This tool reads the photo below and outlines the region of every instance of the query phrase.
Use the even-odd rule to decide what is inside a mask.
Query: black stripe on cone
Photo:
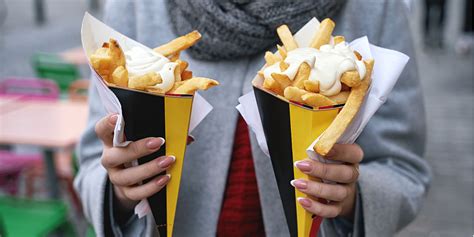
[[[293,166],[291,135],[290,119],[289,104],[254,86],[254,91],[267,143],[271,159],[274,172],[282,201],[287,223],[291,236],[297,237],[297,225],[294,189],[289,182],[294,179]]]
[[[135,91],[112,87],[109,87],[117,97],[121,103],[123,116],[125,121],[125,135],[128,141],[136,141],[148,137],[165,137],[165,97],[141,92]],[[165,188],[160,191],[149,198],[148,199],[160,236],[167,236],[167,227],[166,229],[167,219],[166,190]],[[158,157],[165,155],[165,146],[163,146],[156,152],[138,159],[138,163],[141,164],[148,162],[157,158]],[[146,183],[155,177],[145,180]]]

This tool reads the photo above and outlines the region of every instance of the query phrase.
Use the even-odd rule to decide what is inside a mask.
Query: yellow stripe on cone
[[[335,118],[339,110],[340,109],[322,110],[309,110],[293,104],[289,104],[290,110],[290,120],[291,132],[292,150],[293,162],[299,161],[307,158],[306,149],[331,123]],[[298,204],[297,199],[300,197],[310,198],[307,195],[295,189],[296,211],[298,237],[308,237],[311,229],[312,219],[312,214],[304,210],[302,206]],[[303,173],[294,166],[294,179],[310,179],[309,176]]]
[[[192,105],[192,97],[165,97],[165,125],[166,155],[168,156],[172,155],[176,157],[176,161],[166,173],[171,174],[171,181],[166,185],[167,227],[167,237],[171,237],[172,235],[177,204],[179,190],[184,158],[187,142],[188,131]]]

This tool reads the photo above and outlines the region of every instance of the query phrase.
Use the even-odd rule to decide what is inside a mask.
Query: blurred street
[[[433,169],[434,179],[423,209],[415,221],[397,235],[401,237],[410,236],[472,236],[474,232],[474,198],[473,194],[474,180],[473,176],[474,132],[473,128],[474,114],[474,52],[461,55],[455,52],[454,45],[459,35],[456,29],[460,26],[458,21],[451,19],[463,10],[459,0],[448,1],[445,49],[425,49],[421,35],[421,1],[416,1],[412,10],[412,26],[418,51],[418,58],[410,63],[418,63],[424,94],[427,116],[428,138],[426,157]],[[80,26],[84,11],[88,11],[88,0],[44,0],[46,21],[41,27],[35,24],[33,1],[27,0],[4,0],[7,7],[7,16],[3,25],[0,18],[0,79],[9,76],[35,76],[31,66],[31,57],[36,52],[56,53],[73,48],[80,47]],[[88,77],[88,68],[84,65],[81,69],[82,78]],[[93,12],[95,16],[100,16],[101,12]],[[75,221],[81,223],[80,219]]]

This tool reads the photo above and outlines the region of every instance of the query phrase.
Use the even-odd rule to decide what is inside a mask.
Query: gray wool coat
[[[420,209],[431,179],[430,169],[422,158],[425,146],[425,114],[406,9],[402,1],[386,0],[348,0],[344,7],[334,19],[337,24],[336,33],[344,35],[349,41],[367,34],[371,43],[405,53],[411,58],[389,98],[371,120],[357,142],[364,149],[365,156],[360,167],[359,190],[354,224],[337,218],[324,220],[319,236],[391,236],[412,221]],[[215,236],[231,155],[234,134],[238,113],[235,108],[239,96],[251,90],[251,80],[263,63],[263,55],[231,61],[212,62],[196,60],[182,52],[182,57],[189,62],[191,68],[196,74],[220,80],[221,86],[201,93],[215,108],[193,133],[197,140],[187,148],[174,231],[174,236]],[[85,215],[94,228],[98,236],[104,236],[104,228],[110,228],[117,236],[158,236],[154,229],[154,221],[151,215],[141,219],[134,216],[123,226],[118,226],[110,212],[113,208],[110,187],[106,172],[100,163],[102,149],[101,144],[94,131],[94,124],[106,114],[93,84],[90,90],[90,115],[87,128],[82,137],[77,150],[80,166],[79,172],[75,180],[75,186],[82,200]],[[150,47],[162,44],[176,37],[172,31],[163,1],[145,0],[127,1],[126,0],[107,1],[105,19],[107,24],[124,34]],[[266,236],[289,236],[284,215],[270,161],[257,146],[256,140],[251,132],[252,149],[265,227]],[[111,218],[110,223],[104,224],[104,217]]]

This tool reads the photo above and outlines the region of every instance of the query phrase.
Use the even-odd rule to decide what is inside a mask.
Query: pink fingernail
[[[159,186],[163,186],[169,181],[171,176],[170,174],[167,174],[162,176],[157,180],[156,184]]]
[[[167,157],[163,157],[158,163],[158,166],[162,168],[166,168],[172,164],[177,159],[173,156],[165,156]]]
[[[166,141],[162,138],[160,137],[158,138],[152,138],[148,140],[146,144],[147,148],[153,150],[158,148],[162,146],[165,142]]]
[[[312,168],[311,164],[307,161],[297,161],[295,164],[295,166],[301,170],[301,171],[305,172],[309,172],[313,169]]]
[[[307,188],[308,184],[307,186],[307,181],[303,180],[292,180],[290,183],[293,187],[303,190]]]
[[[118,119],[118,114],[113,114],[115,115],[111,115],[108,120],[110,124],[111,123],[113,125],[115,125]]]
[[[303,206],[307,208],[311,207],[311,202],[310,200],[306,198],[301,198],[301,197],[297,199],[299,203]]]

